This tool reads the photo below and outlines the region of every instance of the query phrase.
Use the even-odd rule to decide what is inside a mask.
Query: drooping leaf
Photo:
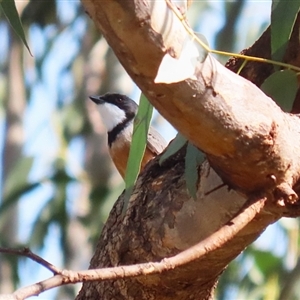
[[[153,106],[149,102],[146,97],[142,93],[140,100],[138,111],[134,121],[133,135],[129,155],[125,176],[125,188],[126,188],[123,212],[127,209],[128,202],[134,185],[138,176],[140,170],[142,159],[143,158],[147,143],[148,131],[149,128],[153,110]]]
[[[196,147],[190,143],[188,143],[186,152],[185,161],[185,176],[187,188],[190,195],[196,200],[197,184],[199,175],[198,172],[198,168],[200,164],[204,161],[204,153],[202,152]]]
[[[166,150],[161,156],[159,160],[159,164],[161,165],[166,159],[173,155],[177,152],[187,143],[187,139],[179,133],[177,133],[176,137],[173,139],[169,145]]]
[[[68,188],[72,182],[74,182],[76,179],[69,175],[66,169],[66,160],[62,158],[57,158],[54,162],[54,168],[55,172],[53,174],[49,179],[54,186],[53,193],[49,199],[41,209],[35,220],[31,235],[31,242],[34,246],[41,247],[44,245],[44,241],[49,229],[52,224],[54,224],[59,228],[60,232],[60,240],[62,249],[66,250],[66,236],[67,226],[69,221],[69,217],[67,209],[67,201],[68,197],[67,192]]]
[[[45,204],[41,209],[36,218],[32,227],[32,231],[30,237],[30,244],[41,249],[44,245],[45,239],[49,230],[51,225],[54,224],[59,228],[60,232],[60,241],[62,249],[66,250],[66,234],[67,226],[69,221],[69,217],[67,211],[67,185],[63,183],[55,185],[54,194],[47,200]]]
[[[276,0],[272,0],[271,17],[271,45],[272,59],[278,61],[282,61],[283,57],[285,53],[288,42],[290,38],[291,34],[296,18],[300,6],[300,2],[298,1]],[[282,19],[284,15],[284,20]]]
[[[23,185],[20,185],[15,189],[9,193],[5,195],[2,200],[3,200],[0,207],[0,227],[2,226],[1,217],[1,215],[5,213],[10,207],[18,202],[19,198],[25,194],[26,193],[31,191],[40,186],[41,183],[40,182],[37,182],[33,183],[27,183]]]
[[[18,12],[16,8],[15,1],[13,0],[4,0],[0,1],[0,6],[2,10],[9,22],[16,33],[20,38],[31,55],[33,55],[32,54],[28,45],[22,25],[21,21],[19,17]]]
[[[33,162],[33,158],[31,157],[20,157],[19,161],[16,162],[14,167],[12,168],[4,182],[4,189],[3,187],[4,192],[3,195],[4,199],[5,199],[14,193],[18,190],[22,189],[27,186],[28,186],[28,175],[31,169]],[[6,201],[1,201],[4,202]]]
[[[54,206],[53,202],[50,201],[53,199],[48,199],[40,210],[38,214],[36,219],[34,220],[32,228],[32,231],[30,235],[29,243],[30,245],[38,248],[42,248],[44,245],[44,241],[49,229],[49,227],[53,219],[53,206]]]
[[[298,88],[297,75],[294,71],[288,70],[284,70],[282,71],[278,71],[269,76],[263,83],[260,88],[270,97],[275,100],[278,105],[285,111],[288,112],[292,110],[293,104]]]
[[[265,276],[277,270],[281,270],[283,266],[282,259],[271,252],[257,249],[254,249],[253,252],[256,263],[256,265]]]
[[[188,142],[185,159],[185,176],[187,188],[190,195],[196,200],[197,185],[198,179],[198,166],[203,162],[204,158],[204,154],[197,148]],[[178,133],[174,140],[171,142],[166,151],[160,158],[159,163],[160,165],[168,158],[173,155],[177,152],[187,143],[187,139]]]

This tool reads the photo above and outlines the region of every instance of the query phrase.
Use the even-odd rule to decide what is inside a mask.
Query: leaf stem
[[[244,59],[248,61],[252,61],[264,63],[267,63],[275,65],[296,71],[296,72],[300,72],[300,68],[289,64],[272,60],[259,57],[250,56],[241,54],[224,51],[221,51],[212,49],[197,37],[193,30],[188,24],[185,17],[182,14],[170,0],[165,0],[170,9],[171,9],[179,20],[180,20],[188,34],[199,44],[209,53],[227,56],[231,56]]]

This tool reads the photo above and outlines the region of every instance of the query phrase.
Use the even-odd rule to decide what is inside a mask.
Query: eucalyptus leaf
[[[69,217],[67,211],[66,203],[67,195],[66,191],[67,189],[67,185],[63,184],[62,185],[56,184],[53,196],[49,198],[41,209],[36,218],[32,227],[32,231],[30,237],[30,244],[41,249],[44,245],[45,240],[51,224],[55,224],[59,228],[60,232],[60,240],[62,248],[66,250],[66,229],[68,225],[69,221]]]
[[[22,183],[17,185],[15,189],[11,190],[3,196],[2,202],[0,206],[0,231],[4,229],[3,228],[7,223],[7,218],[10,214],[7,213],[9,209],[15,206],[18,202],[21,196],[22,196],[27,193],[32,191],[36,188],[40,186],[40,182],[37,182],[33,183]]]
[[[10,207],[18,202],[20,197],[29,192],[40,186],[41,183],[40,182],[37,182],[33,183],[27,183],[20,185],[13,190],[8,193],[4,196],[2,200],[3,200],[0,207],[0,218],[1,220],[1,215],[5,213]],[[0,220],[0,228],[2,224]]]
[[[286,50],[287,45],[291,35],[292,31],[299,9],[300,5],[300,1],[273,0],[272,0],[271,17],[271,45],[272,59],[278,61],[282,61],[284,55]],[[282,19],[284,14],[284,20]]]
[[[1,1],[0,2],[0,6],[2,10],[13,29],[20,38],[29,52],[32,57],[32,54],[29,47],[29,46],[26,40],[25,34],[23,29],[21,21],[19,17],[18,12],[16,8],[15,1],[13,0],[3,0]]]
[[[28,173],[30,172],[33,162],[33,158],[31,157],[20,157],[20,158],[15,164],[13,168],[12,168],[4,182],[3,188],[4,192],[3,195],[4,199],[8,197],[13,194],[16,190],[22,189],[23,187],[28,185]]]
[[[204,161],[204,153],[202,152],[196,147],[190,143],[188,143],[186,152],[185,161],[185,176],[187,188],[190,195],[196,200],[196,196],[198,179],[199,175],[198,172],[198,168],[200,164]]]
[[[48,232],[50,224],[51,224],[54,217],[54,204],[51,197],[50,199],[49,197],[37,215],[37,218],[34,220],[30,237],[29,242],[30,245],[38,248],[42,248],[44,245],[45,238]]]
[[[161,156],[159,160],[159,164],[162,165],[163,162],[168,158],[173,155],[177,152],[187,143],[187,139],[179,133],[177,133],[176,137],[173,139],[169,145],[166,150]]]
[[[0,216],[3,216],[0,219],[0,229],[5,223],[5,213],[7,210],[18,202],[20,197],[26,193],[31,191],[40,185],[40,182],[28,183],[28,175],[31,169],[33,162],[33,157],[20,157],[8,174],[3,184],[3,198],[0,207]]]
[[[137,178],[140,171],[142,159],[146,148],[148,136],[148,130],[149,128],[153,110],[153,106],[149,102],[146,97],[142,93],[140,100],[138,111],[136,116],[134,120],[134,126],[133,130],[132,143],[130,149],[128,161],[125,176],[125,187],[126,189],[123,210],[123,214],[127,207],[132,190]]]
[[[288,70],[284,70],[282,71],[278,71],[269,76],[263,83],[260,88],[270,97],[275,100],[278,105],[286,112],[292,111],[293,104],[298,88],[297,75],[294,71]]]
[[[265,276],[268,275],[277,270],[282,269],[282,259],[274,254],[268,251],[261,250],[257,249],[253,249],[253,256],[255,260],[256,264],[256,265],[259,269]]]

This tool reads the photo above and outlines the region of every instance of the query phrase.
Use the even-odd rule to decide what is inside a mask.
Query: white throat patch
[[[125,120],[126,119],[126,115],[124,111],[122,110],[117,106],[110,103],[105,103],[97,105],[98,110],[100,114],[104,124],[106,127],[108,132],[110,131]]]

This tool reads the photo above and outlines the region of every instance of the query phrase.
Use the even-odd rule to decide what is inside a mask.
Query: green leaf
[[[162,165],[163,162],[168,158],[173,155],[177,152],[187,143],[187,139],[179,133],[177,133],[176,137],[173,139],[169,145],[166,150],[161,156],[159,160],[159,164]]]
[[[294,71],[288,70],[284,70],[282,71],[278,71],[269,76],[263,83],[261,86],[261,90],[265,92],[268,96],[275,100],[278,105],[285,111],[288,112],[292,110],[293,104],[298,88],[297,75]]]
[[[33,162],[33,158],[31,157],[20,157],[20,158],[16,163],[14,167],[9,173],[4,183],[4,199],[11,195],[16,191],[23,188],[24,186],[28,186],[28,173],[30,172]]]
[[[134,121],[133,135],[129,155],[125,176],[125,196],[123,210],[123,214],[127,208],[127,207],[131,193],[139,173],[143,156],[146,148],[148,136],[148,131],[152,115],[153,107],[148,101],[146,97],[142,93],[140,100],[138,111]]]
[[[50,224],[53,222],[53,218],[54,212],[53,212],[55,204],[53,204],[52,200],[51,202],[52,198],[49,198],[43,206],[37,215],[37,217],[34,221],[32,227],[29,242],[30,245],[36,247],[40,249],[44,246],[44,241],[49,229]]]
[[[15,1],[13,0],[4,0],[0,1],[0,8],[1,6],[3,12],[14,30],[18,36],[19,36],[31,55],[33,55],[32,54],[26,40],[25,34],[15,5]]]
[[[20,197],[34,189],[40,185],[40,182],[32,183],[28,183],[28,174],[32,166],[33,161],[33,157],[20,157],[20,158],[15,165],[8,174],[4,182],[3,187],[3,197],[0,208],[0,229],[5,222],[5,212],[11,207],[17,203]]]
[[[69,221],[69,217],[67,211],[66,205],[67,194],[66,196],[67,185],[61,184],[63,185],[56,184],[53,197],[49,198],[45,204],[41,209],[36,218],[32,227],[32,230],[30,238],[30,244],[41,249],[44,245],[45,239],[51,225],[51,224],[55,224],[59,228],[60,232],[60,240],[62,248],[66,250],[66,232]]]
[[[7,211],[7,209],[11,207],[13,205],[18,202],[19,198],[25,194],[26,193],[31,191],[40,186],[41,183],[39,182],[34,182],[36,183],[27,184],[23,184],[17,187],[12,191],[4,196],[3,198],[3,202],[1,203],[0,210],[0,216]],[[2,224],[0,220],[0,228]]]
[[[186,152],[185,161],[185,176],[187,188],[190,195],[196,200],[196,196],[198,179],[199,176],[198,171],[198,167],[204,160],[204,153],[202,152],[196,147],[190,143],[188,143]]]
[[[278,61],[282,61],[283,57],[285,53],[288,42],[290,38],[291,34],[296,18],[300,6],[300,2],[298,1],[276,0],[272,0],[271,19],[271,45],[272,59]]]
[[[255,264],[264,276],[267,276],[276,271],[282,270],[283,267],[282,258],[279,257],[270,252],[267,251],[256,249],[254,250],[253,251],[254,258],[255,260]]]
[[[204,158],[204,154],[197,148],[188,142],[185,159],[185,176],[187,188],[190,195],[196,200],[197,185],[198,179],[198,166],[203,162]],[[179,133],[178,133],[174,140],[170,144],[165,152],[160,158],[159,163],[160,165],[168,158],[173,155],[177,152],[187,143],[187,139]]]

